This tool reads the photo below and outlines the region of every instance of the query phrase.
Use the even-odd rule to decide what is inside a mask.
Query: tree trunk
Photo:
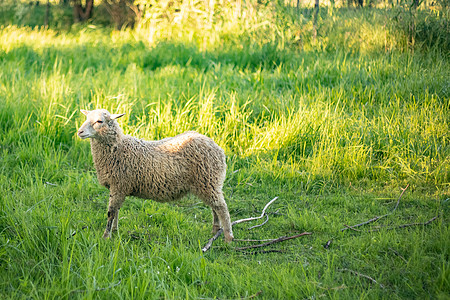
[[[313,40],[316,41],[317,35],[317,24],[319,9],[319,0],[315,0],[314,11],[313,28]]]
[[[44,25],[46,27],[48,27],[49,22],[50,6],[50,0],[47,0],[46,10],[45,14]]]
[[[82,5],[82,0],[73,0],[73,11],[74,21],[76,22],[85,21],[91,18],[92,17],[93,7],[93,0],[86,0],[86,3],[84,7]]]

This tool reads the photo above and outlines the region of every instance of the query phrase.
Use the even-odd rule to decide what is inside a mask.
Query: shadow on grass
[[[22,45],[13,48],[7,52],[0,53],[0,62],[9,61],[22,61],[28,66],[36,65],[45,69],[51,69],[58,58],[62,69],[70,68],[76,72],[83,72],[83,69],[90,68],[95,70],[109,67],[113,67],[124,71],[131,63],[145,70],[153,71],[168,66],[188,66],[205,71],[215,65],[230,65],[240,70],[274,69],[278,66],[295,63],[295,57],[287,51],[278,49],[276,44],[271,43],[263,45],[248,44],[243,47],[234,46],[202,52],[195,45],[175,42],[160,42],[150,49],[142,41],[127,43],[116,46],[100,41],[93,44],[89,43],[80,44],[76,46],[53,46],[38,48]]]
[[[216,64],[227,65],[231,65],[239,69],[246,69],[255,70],[259,68],[272,69],[280,65],[291,62],[293,59],[286,51],[278,50],[276,44],[266,44],[262,46],[247,45],[241,49],[228,47],[228,48],[211,51],[200,52],[198,48],[192,45],[186,45],[181,43],[167,42],[162,42],[146,53],[144,56],[137,59],[137,64],[144,68],[154,70],[169,65],[191,66],[200,69],[207,69]]]

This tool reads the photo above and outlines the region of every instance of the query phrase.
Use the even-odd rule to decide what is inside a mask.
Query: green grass
[[[0,271],[0,297],[5,298],[90,298],[203,298],[233,299],[250,297],[271,299],[362,298],[430,298],[447,299],[450,292],[449,237],[450,190],[449,97],[450,60],[447,51],[433,45],[409,51],[406,37],[386,26],[387,10],[322,9],[318,41],[310,40],[310,11],[276,10],[246,8],[247,18],[233,18],[232,5],[214,16],[214,26],[191,16],[175,24],[161,17],[157,22],[144,23],[135,30],[117,32],[91,25],[72,28],[71,32],[6,25],[0,29]],[[259,215],[266,202],[278,195],[279,199],[269,208],[270,219],[263,227],[246,230],[257,222],[240,224],[235,227],[236,239],[268,239],[308,231],[314,234],[265,248],[284,251],[258,254],[237,252],[233,248],[249,244],[237,241],[228,246],[218,239],[206,254],[200,250],[209,238],[212,223],[210,210],[193,197],[171,205],[129,197],[122,208],[118,234],[106,242],[101,237],[106,221],[108,191],[97,183],[88,142],[77,139],[76,132],[84,118],[78,109],[101,108],[127,113],[120,122],[126,133],[148,139],[158,139],[194,129],[213,138],[226,151],[228,168],[224,191],[233,220]],[[402,189],[410,184],[394,213],[357,231],[340,229],[392,212]],[[437,219],[428,225],[367,232],[367,228],[426,222],[437,215]],[[351,270],[374,278],[379,285],[343,269]],[[303,32],[293,30],[302,24]],[[332,239],[329,249],[323,246]]]

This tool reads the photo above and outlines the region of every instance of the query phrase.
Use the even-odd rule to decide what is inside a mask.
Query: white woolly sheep
[[[99,183],[110,190],[107,224],[103,237],[109,239],[112,230],[118,230],[118,213],[127,195],[163,202],[178,200],[189,193],[194,194],[212,209],[213,219],[213,234],[217,233],[222,223],[226,242],[230,242],[233,238],[232,229],[229,213],[223,194],[222,189],[226,174],[226,163],[224,151],[211,139],[194,131],[189,131],[176,136],[157,141],[147,141],[124,135],[116,120],[125,114],[111,114],[104,109],[90,111],[80,110],[87,118],[78,131],[78,136],[83,139],[90,138],[92,155]]]

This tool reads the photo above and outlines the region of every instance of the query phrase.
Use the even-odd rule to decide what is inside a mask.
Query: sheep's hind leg
[[[233,237],[231,221],[230,222],[230,217],[226,202],[225,202],[222,191],[215,196],[215,198],[213,202],[212,200],[211,206],[213,210],[218,216],[222,225],[224,230],[225,240],[227,243],[232,241],[234,237]]]
[[[214,210],[215,209],[212,209],[213,219],[213,225],[212,234],[216,234],[220,229],[220,222],[219,218],[217,214]]]
[[[110,196],[108,208],[108,215],[106,228],[104,233],[103,236],[104,239],[107,239],[111,237],[111,232],[115,225],[117,229],[118,219],[118,212],[125,198],[124,196],[116,195],[112,194],[111,192]]]

